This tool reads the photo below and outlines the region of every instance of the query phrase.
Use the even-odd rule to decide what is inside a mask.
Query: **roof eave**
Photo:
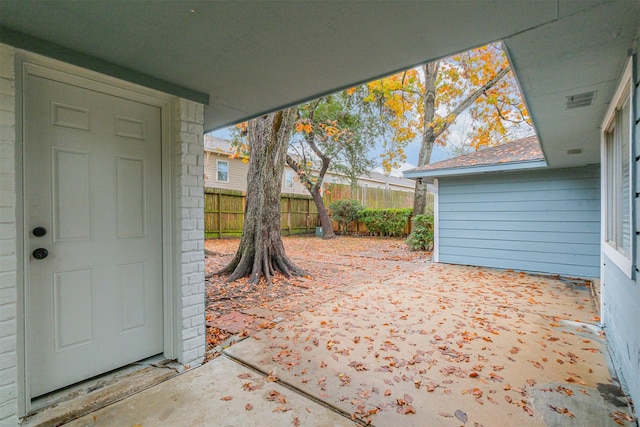
[[[539,160],[514,162],[495,164],[446,168],[427,170],[419,170],[415,169],[403,172],[404,178],[411,179],[426,178],[429,182],[434,178],[449,176],[458,176],[497,172],[524,170],[543,168],[548,166],[547,162],[543,159]]]

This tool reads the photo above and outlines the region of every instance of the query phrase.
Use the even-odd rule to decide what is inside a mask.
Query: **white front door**
[[[29,74],[24,81],[24,169],[26,256],[28,267],[26,274],[26,314],[27,374],[32,398],[163,351],[162,219],[161,186],[161,115],[160,108],[106,93]]]

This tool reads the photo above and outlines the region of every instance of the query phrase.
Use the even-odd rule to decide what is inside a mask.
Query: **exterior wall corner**
[[[205,354],[205,296],[204,263],[204,180],[203,105],[183,99],[177,99],[172,102],[173,133],[173,167],[174,216],[173,227],[174,252],[175,310],[175,355],[180,363],[192,367],[202,364]]]
[[[17,225],[16,221],[17,203],[16,180],[16,93],[14,63],[15,49],[0,43],[0,370],[3,374],[0,384],[0,426],[17,425],[18,401],[17,349],[18,343],[17,303],[18,281],[17,256]]]

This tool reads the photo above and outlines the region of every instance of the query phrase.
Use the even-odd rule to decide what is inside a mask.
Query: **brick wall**
[[[179,261],[175,277],[180,287],[178,302],[181,312],[177,314],[180,324],[178,328],[179,334],[176,355],[181,363],[192,367],[202,363],[205,353],[205,315],[204,258],[204,186],[203,105],[181,99],[175,102],[173,106],[174,128],[175,132],[174,141],[174,170],[176,209],[174,221],[176,228],[174,237]]]
[[[17,341],[17,326],[16,322],[17,298],[16,220],[15,151],[15,87],[14,64],[14,49],[0,43],[0,426],[13,426],[17,424],[17,357],[16,353]]]

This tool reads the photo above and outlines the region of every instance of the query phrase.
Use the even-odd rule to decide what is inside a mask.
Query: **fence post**
[[[220,239],[222,235],[222,223],[221,218],[222,212],[221,199],[221,195],[219,192],[216,194],[217,202],[217,223],[218,235],[218,239]]]
[[[289,233],[287,234],[292,235],[291,220],[291,215],[292,207],[291,200],[291,196],[289,196],[288,199],[287,218],[287,222]]]
[[[309,225],[311,208],[310,206],[311,200],[309,199],[307,199],[308,204],[306,212],[306,231],[308,235],[309,233]]]

